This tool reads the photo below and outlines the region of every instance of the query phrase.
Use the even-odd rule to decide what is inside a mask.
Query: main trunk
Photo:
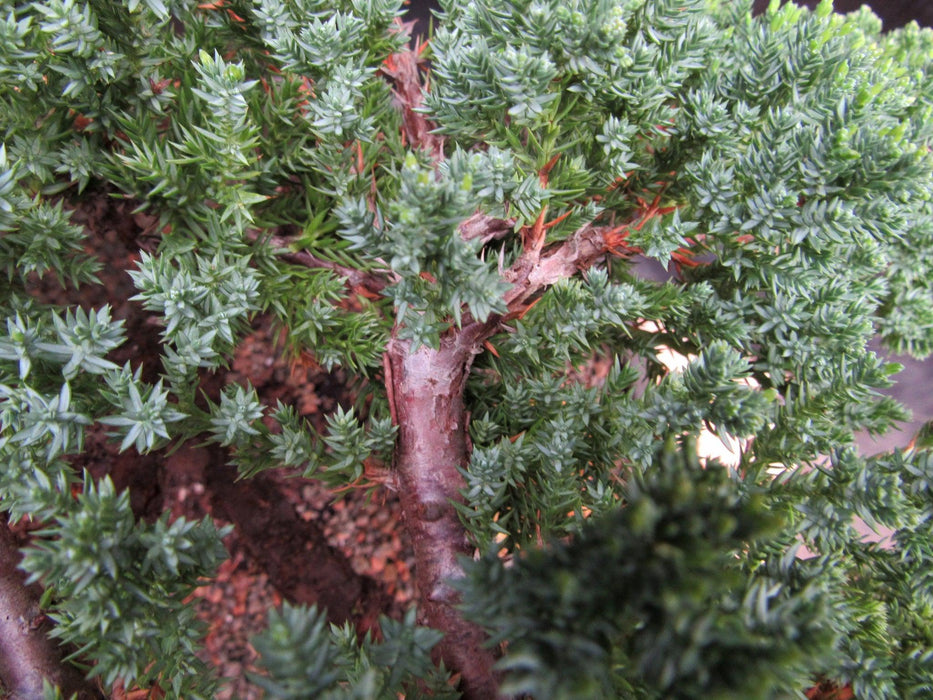
[[[476,350],[476,334],[465,330],[443,339],[439,351],[423,347],[412,353],[408,342],[393,340],[387,350],[387,387],[398,431],[395,459],[405,524],[412,537],[416,560],[415,578],[419,593],[419,610],[423,622],[445,634],[438,649],[446,667],[461,673],[464,697],[473,700],[497,697],[497,683],[492,668],[495,658],[483,645],[485,637],[481,629],[465,621],[456,608],[459,596],[449,581],[463,575],[457,557],[470,554],[472,550],[452,503],[459,498],[463,480],[459,470],[468,462],[467,421],[463,399],[465,382]]]

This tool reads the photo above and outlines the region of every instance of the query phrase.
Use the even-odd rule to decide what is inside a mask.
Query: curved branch
[[[567,239],[540,252],[530,251],[522,254],[516,262],[503,273],[503,278],[514,286],[504,295],[510,314],[520,313],[539,294],[547,287],[562,279],[568,278],[590,267],[598,260],[611,251],[611,235],[617,230],[606,226],[598,226],[591,223],[580,228]]]

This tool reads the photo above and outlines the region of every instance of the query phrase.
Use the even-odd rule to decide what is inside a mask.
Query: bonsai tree
[[[107,425],[123,451],[145,454],[205,440],[223,447],[243,479],[275,466],[344,487],[373,476],[397,489],[416,555],[417,612],[359,637],[350,626],[328,626],[323,609],[285,605],[256,640],[269,698],[532,695],[537,698],[774,698],[845,684],[862,700],[933,694],[933,460],[924,434],[903,450],[867,457],[854,450],[855,431],[881,433],[906,416],[903,407],[880,394],[900,368],[867,348],[875,335],[893,351],[923,357],[933,349],[933,112],[933,35],[913,25],[886,35],[868,10],[839,17],[825,1],[813,12],[774,2],[761,18],[736,0],[446,1],[430,44],[410,45],[397,0],[122,0],[7,3],[2,21],[0,226],[3,330],[0,343],[0,505],[10,518],[42,521],[21,562],[6,528],[0,555],[0,678],[14,697],[109,693],[116,686],[172,697],[212,697],[217,683],[194,656],[200,635],[187,595],[224,557],[220,533],[209,520],[136,519],[127,494],[70,467],[90,426]],[[112,361],[126,333],[112,308],[50,307],[28,292],[34,275],[54,275],[66,287],[95,284],[95,266],[68,211],[92,182],[157,217],[157,239],[129,270],[141,305],[161,322],[161,368]],[[288,405],[265,405],[252,387],[230,384],[212,401],[198,387],[228,360],[254,314],[277,320],[291,349],[366,380],[358,405],[337,410],[319,435]],[[697,450],[697,438],[711,433],[733,450],[727,466]],[[35,584],[61,654],[36,618]],[[883,543],[862,538],[855,519],[890,533]]]

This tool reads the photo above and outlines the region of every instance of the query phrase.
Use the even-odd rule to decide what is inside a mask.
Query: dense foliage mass
[[[811,13],[789,4],[752,19],[749,2],[729,0],[447,0],[431,45],[410,51],[397,0],[121,0],[5,2],[0,24],[0,315],[0,510],[46,523],[21,565],[42,586],[54,630],[105,688],[158,686],[171,697],[211,697],[218,685],[194,657],[199,631],[185,597],[224,557],[220,534],[210,521],[138,521],[125,494],[70,467],[90,425],[108,425],[121,450],[149,453],[192,439],[220,444],[245,477],[276,466],[345,486],[375,462],[393,471],[418,555],[421,618],[383,622],[381,641],[326,626],[321,611],[286,606],[255,645],[267,675],[257,679],[272,698],[362,698],[454,694],[445,674],[456,670],[468,697],[489,697],[493,686],[542,698],[785,698],[823,681],[850,685],[860,700],[929,697],[933,692],[933,457],[923,439],[903,451],[864,457],[853,448],[855,431],[884,432],[905,413],[879,393],[899,370],[866,347],[876,334],[893,351],[925,356],[933,350],[933,35],[913,25],[884,36],[871,12],[835,16],[828,1]],[[158,217],[159,242],[129,271],[143,307],[163,321],[161,380],[148,384],[138,368],[107,359],[126,334],[111,309],[50,308],[29,293],[35,275],[54,275],[63,286],[94,285],[96,268],[68,211],[88,187],[107,187]],[[366,412],[339,410],[318,435],[288,405],[265,406],[250,386],[227,385],[217,403],[203,403],[198,378],[224,365],[254,315],[269,313],[286,329],[290,346],[373,381]],[[696,456],[694,441],[705,430],[735,449],[729,467]],[[862,539],[854,519],[893,533],[884,544]],[[649,280],[635,263],[649,259],[668,267],[667,281]],[[498,667],[470,662],[483,632]],[[668,348],[690,359],[679,371],[661,361]],[[441,639],[442,672],[427,655]]]

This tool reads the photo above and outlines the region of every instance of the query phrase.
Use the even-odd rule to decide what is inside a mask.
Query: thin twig
[[[351,287],[361,287],[371,292],[378,294],[384,289],[387,283],[386,277],[376,272],[368,272],[345,266],[320,258],[305,250],[291,250],[292,241],[285,237],[273,235],[266,235],[259,230],[251,229],[246,232],[246,237],[253,241],[266,243],[276,250],[278,256],[286,261],[314,269],[328,269],[334,272],[339,276],[345,278]]]

